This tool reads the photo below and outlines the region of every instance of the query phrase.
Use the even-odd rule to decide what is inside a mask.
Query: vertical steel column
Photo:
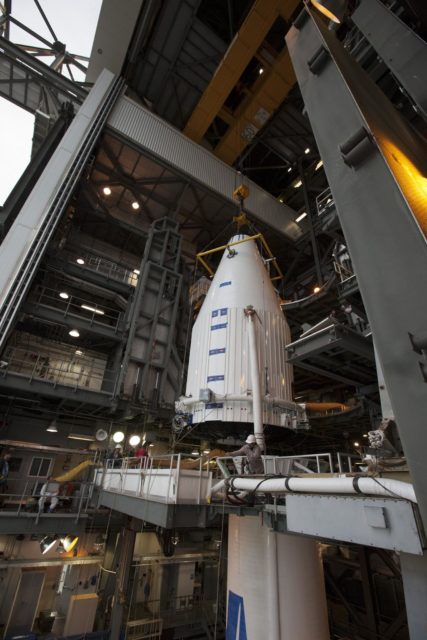
[[[353,21],[396,77],[404,89],[414,101],[423,117],[427,120],[427,44],[379,0],[363,0],[352,16]]]
[[[123,615],[128,588],[127,588],[135,543],[136,531],[122,527],[117,544],[115,558],[117,557],[114,599],[111,616],[110,633],[110,640],[118,640],[122,637],[121,630],[123,622]]]
[[[423,521],[427,525],[427,476],[425,472],[427,397],[426,375],[422,368],[426,358],[416,351],[411,336],[423,335],[427,321],[427,300],[425,284],[427,269],[427,245],[423,229],[427,229],[427,186],[425,161],[427,146],[406,123],[387,98],[343,47],[321,18],[305,7],[288,33],[286,40],[331,189],[373,333],[404,450],[407,457]]]
[[[183,365],[177,356],[179,344],[179,333],[177,329],[179,304],[182,290],[181,237],[177,231],[177,223],[167,218],[153,222],[140,268],[140,275],[129,315],[128,339],[122,363],[122,369],[120,387],[123,383],[125,395],[133,397],[134,402],[173,403],[180,390],[180,369]]]
[[[427,633],[427,554],[425,553],[421,556],[404,553],[400,553],[400,558],[408,622],[409,631],[411,640],[425,640]]]

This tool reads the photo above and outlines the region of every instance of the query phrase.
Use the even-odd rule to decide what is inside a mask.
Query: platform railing
[[[204,504],[210,487],[212,474],[209,469],[209,460],[204,457],[196,458],[179,454],[168,454],[159,456],[136,458],[137,457],[113,458],[106,461],[103,471],[98,471],[95,481],[102,489],[138,498],[175,504],[180,503]]]
[[[62,516],[65,514],[74,516],[77,522],[81,515],[92,511],[96,508],[93,503],[94,491],[96,487],[95,483],[91,482],[72,482],[74,489],[73,493],[69,495],[62,493],[60,486],[68,483],[58,483],[59,487],[58,493],[54,492],[44,493],[36,492],[31,488],[34,483],[34,478],[26,482],[22,491],[18,492],[11,492],[7,491],[0,494],[0,516],[29,517],[34,517],[37,525],[40,518],[48,514],[50,518],[55,515]],[[58,503],[53,512],[45,513],[42,506],[49,507],[52,499],[57,499]],[[42,503],[40,499],[44,499]]]
[[[80,252],[66,251],[66,255],[69,262],[78,264],[82,268],[99,273],[108,279],[112,279],[135,287],[138,281],[138,273],[103,257],[86,252]],[[76,260],[83,260],[83,264],[81,264]]]
[[[106,384],[110,383],[109,387],[113,388],[118,372],[105,368],[101,365],[97,364],[94,358],[82,357],[70,354],[68,357],[59,355],[54,357],[46,351],[38,352],[28,347],[7,347],[3,354],[0,369],[0,376],[6,377],[10,373],[22,376],[30,382],[34,380],[41,380],[54,386],[63,385],[77,389],[84,389],[90,391],[102,391]]]
[[[336,454],[337,458],[338,469],[339,473],[352,473],[358,471],[360,471],[359,467],[355,466],[355,462],[361,463],[361,455],[353,454],[345,452],[339,452]]]
[[[264,473],[267,475],[286,475],[306,473],[331,473],[334,471],[332,453],[316,453],[314,454],[288,456],[262,456],[264,467]],[[218,467],[223,477],[228,477],[232,475],[240,475],[248,472],[248,461],[246,456],[238,456],[234,457],[226,456],[217,458]]]

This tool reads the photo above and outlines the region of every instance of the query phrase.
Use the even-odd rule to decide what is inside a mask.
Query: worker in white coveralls
[[[58,503],[58,496],[60,487],[59,483],[54,480],[49,476],[46,481],[41,488],[40,492],[39,505],[39,512],[43,512],[44,510],[46,499],[49,499],[50,504],[49,509],[50,513],[54,511]]]
[[[249,473],[254,474],[264,474],[264,467],[262,457],[262,450],[257,443],[254,435],[250,434],[246,439],[245,444],[238,450],[227,454],[227,456],[233,457],[246,456],[248,463]]]

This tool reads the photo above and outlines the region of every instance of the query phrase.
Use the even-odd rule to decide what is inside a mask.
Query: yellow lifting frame
[[[253,240],[259,240],[266,251],[274,266],[277,273],[280,274],[271,278],[271,282],[284,278],[283,274],[264,237],[261,233],[259,233],[252,236],[208,250],[196,254],[196,258],[203,266],[212,277],[215,273],[204,258],[205,256],[228,249],[237,245]]]

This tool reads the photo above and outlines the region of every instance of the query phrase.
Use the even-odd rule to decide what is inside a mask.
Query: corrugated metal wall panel
[[[224,198],[235,203],[232,197],[232,193],[240,181],[235,170],[218,159],[207,150],[192,141],[179,131],[145,108],[124,96],[118,102],[108,122],[109,126],[135,143],[150,154]],[[249,214],[283,234],[289,239],[295,241],[302,235],[301,229],[294,221],[296,215],[295,211],[286,205],[280,203],[272,196],[245,177],[245,182],[249,185],[250,195],[244,204]]]

